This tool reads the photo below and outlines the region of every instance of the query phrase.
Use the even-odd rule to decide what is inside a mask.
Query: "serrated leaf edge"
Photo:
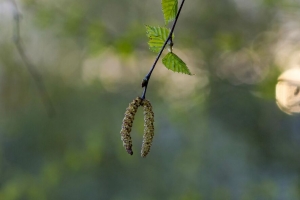
[[[169,52],[162,60],[162,62],[167,69],[172,71],[174,72],[190,75],[192,75],[189,69],[184,61],[174,53],[173,52]],[[174,56],[177,60],[177,61],[182,62],[184,66],[182,67],[187,68],[184,70],[188,72],[187,73],[180,71],[176,71],[176,69],[174,69],[174,70],[167,67],[166,62],[166,58],[167,60],[170,56]]]
[[[178,0],[174,0],[175,3],[172,6],[170,10],[170,8],[166,10],[165,8],[164,10],[163,2],[164,0],[161,1],[162,9],[164,17],[165,24],[166,24],[172,21],[176,18],[176,16],[178,9]],[[172,15],[168,15],[169,17],[170,18],[166,18],[167,13],[165,13],[169,11],[169,13],[171,12],[175,12],[173,11],[176,10],[174,15],[170,16]],[[172,1],[168,2],[166,3],[172,4]]]

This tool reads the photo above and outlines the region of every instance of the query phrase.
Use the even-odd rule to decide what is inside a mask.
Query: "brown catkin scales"
[[[139,106],[141,105],[142,99],[139,97],[138,97],[132,101],[127,108],[125,112],[125,115],[123,119],[122,127],[120,132],[121,136],[121,140],[123,141],[123,145],[128,153],[131,155],[133,154],[132,147],[132,140],[130,134],[134,119],[134,117],[137,111]]]
[[[143,105],[144,113],[144,129],[143,142],[141,152],[141,156],[145,158],[150,151],[154,135],[154,111],[153,113],[151,102],[145,99],[144,99],[141,104],[142,107]]]
[[[134,118],[139,106],[143,106],[144,112],[144,131],[142,147],[141,152],[141,156],[145,158],[150,151],[150,149],[152,144],[154,133],[154,115],[151,104],[148,100],[144,99],[143,101],[140,97],[138,97],[132,101],[127,108],[125,114],[122,125],[121,134],[121,140],[123,141],[123,145],[128,153],[131,155],[133,154],[132,147],[132,140],[130,134],[134,119]]]

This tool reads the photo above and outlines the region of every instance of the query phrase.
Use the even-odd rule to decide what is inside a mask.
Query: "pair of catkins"
[[[135,115],[139,107],[142,106],[144,110],[144,129],[143,142],[141,151],[141,155],[142,157],[146,157],[150,150],[152,144],[154,133],[154,113],[153,113],[151,104],[148,100],[138,97],[132,101],[127,108],[125,114],[122,125],[121,132],[120,130],[121,136],[121,140],[123,141],[123,145],[127,152],[131,155],[133,154],[132,147],[132,140],[130,134],[132,127]]]

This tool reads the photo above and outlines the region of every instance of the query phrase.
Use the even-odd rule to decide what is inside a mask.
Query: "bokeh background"
[[[15,21],[13,15],[16,9],[11,0],[0,0],[0,200],[95,200],[102,199],[121,200],[125,199],[138,200],[166,199],[175,200],[274,200],[300,200],[300,119],[298,115],[289,116],[277,107],[275,97],[275,86],[280,73],[290,68],[300,66],[300,0],[208,0],[186,1],[175,31],[174,50],[188,65],[194,76],[172,73],[159,62],[150,81],[147,96],[152,103],[155,114],[155,136],[150,154],[145,158],[140,157],[143,129],[143,115],[141,109],[137,114],[132,132],[134,156],[127,155],[120,139],[120,129],[126,107],[136,97],[142,94],[141,81],[150,68],[156,56],[148,50],[144,25],[164,25],[163,16],[159,0],[16,0],[21,17],[20,29],[25,53],[32,64],[38,69],[56,111],[55,116],[49,117],[35,83],[19,54],[13,40]]]

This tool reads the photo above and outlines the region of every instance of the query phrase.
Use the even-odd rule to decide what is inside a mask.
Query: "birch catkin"
[[[141,152],[141,156],[145,158],[150,151],[154,135],[154,115],[150,101],[144,99],[141,104],[142,107],[143,105],[144,113],[144,129],[143,142]]]
[[[123,141],[123,145],[127,152],[131,155],[133,154],[132,147],[132,140],[130,134],[134,119],[134,118],[139,106],[141,105],[142,99],[139,97],[138,97],[132,101],[127,108],[124,116],[121,130],[120,135],[121,133],[121,140]]]
[[[150,151],[150,149],[152,144],[154,133],[154,115],[151,104],[148,100],[144,99],[143,100],[139,97],[138,97],[132,101],[127,108],[125,114],[122,125],[121,132],[121,140],[123,141],[123,145],[128,153],[131,155],[133,154],[132,147],[132,140],[130,135],[132,126],[133,124],[134,118],[139,106],[143,106],[144,112],[144,131],[142,147],[141,152],[141,156],[145,158]]]

